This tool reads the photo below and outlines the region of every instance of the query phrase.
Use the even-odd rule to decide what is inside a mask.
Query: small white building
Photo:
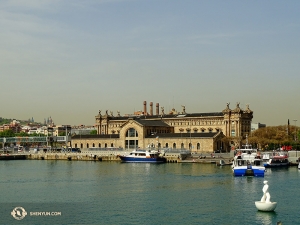
[[[266,124],[258,123],[251,123],[251,132],[252,132],[260,128],[266,127]]]

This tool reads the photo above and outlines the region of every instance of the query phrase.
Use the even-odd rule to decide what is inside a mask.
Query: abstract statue
[[[256,208],[261,211],[274,211],[277,205],[277,202],[271,202],[270,199],[271,197],[269,192],[268,191],[269,188],[268,181],[264,181],[264,186],[262,190],[263,191],[263,195],[260,201],[255,201]]]
[[[268,191],[269,185],[268,186],[268,181],[264,181],[264,186],[262,190],[263,191],[263,195],[261,199],[261,202],[264,202],[269,203],[270,201],[270,195]]]

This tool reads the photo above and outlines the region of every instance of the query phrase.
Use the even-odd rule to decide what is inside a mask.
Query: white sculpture
[[[256,201],[255,204],[258,210],[265,211],[274,211],[277,205],[277,202],[271,202],[270,199],[271,197],[269,192],[268,191],[269,188],[268,181],[264,181],[264,186],[262,190],[263,191],[263,195],[260,201]]]
[[[261,202],[265,202],[269,203],[270,201],[270,195],[268,191],[269,186],[268,183],[267,185],[268,181],[264,181],[264,185],[265,184],[262,190],[263,191],[263,195],[261,199]]]

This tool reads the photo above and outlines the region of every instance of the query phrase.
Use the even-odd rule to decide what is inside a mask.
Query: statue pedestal
[[[261,211],[274,211],[277,205],[277,202],[267,202],[255,201],[256,208]]]

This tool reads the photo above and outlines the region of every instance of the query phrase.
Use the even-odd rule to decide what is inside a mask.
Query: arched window
[[[129,128],[131,129],[128,129],[126,133],[126,137],[138,137],[138,133],[137,132],[134,128]]]
[[[130,149],[137,148],[138,146],[138,135],[137,131],[133,128],[131,128],[126,131],[125,146],[126,149]]]
[[[181,149],[184,149],[184,143],[181,143]]]
[[[80,147],[81,148],[83,148],[83,144],[81,142]]]
[[[192,148],[192,143],[189,143],[189,150],[193,149]]]
[[[98,147],[101,148],[101,143],[100,144],[99,142]]]
[[[167,142],[165,146],[166,146],[167,149],[168,147],[168,143]]]
[[[87,143],[86,147],[87,145],[87,148],[89,148],[89,144]]]
[[[197,143],[197,150],[200,150],[200,143]]]
[[[173,143],[173,149],[176,149],[176,143]]]
[[[114,143],[111,143],[111,147],[114,147],[113,144]]]
[[[93,142],[92,147],[95,147],[95,144]]]
[[[77,144],[75,144],[75,148],[77,148]]]
[[[107,148],[107,143],[105,143],[105,148]]]

